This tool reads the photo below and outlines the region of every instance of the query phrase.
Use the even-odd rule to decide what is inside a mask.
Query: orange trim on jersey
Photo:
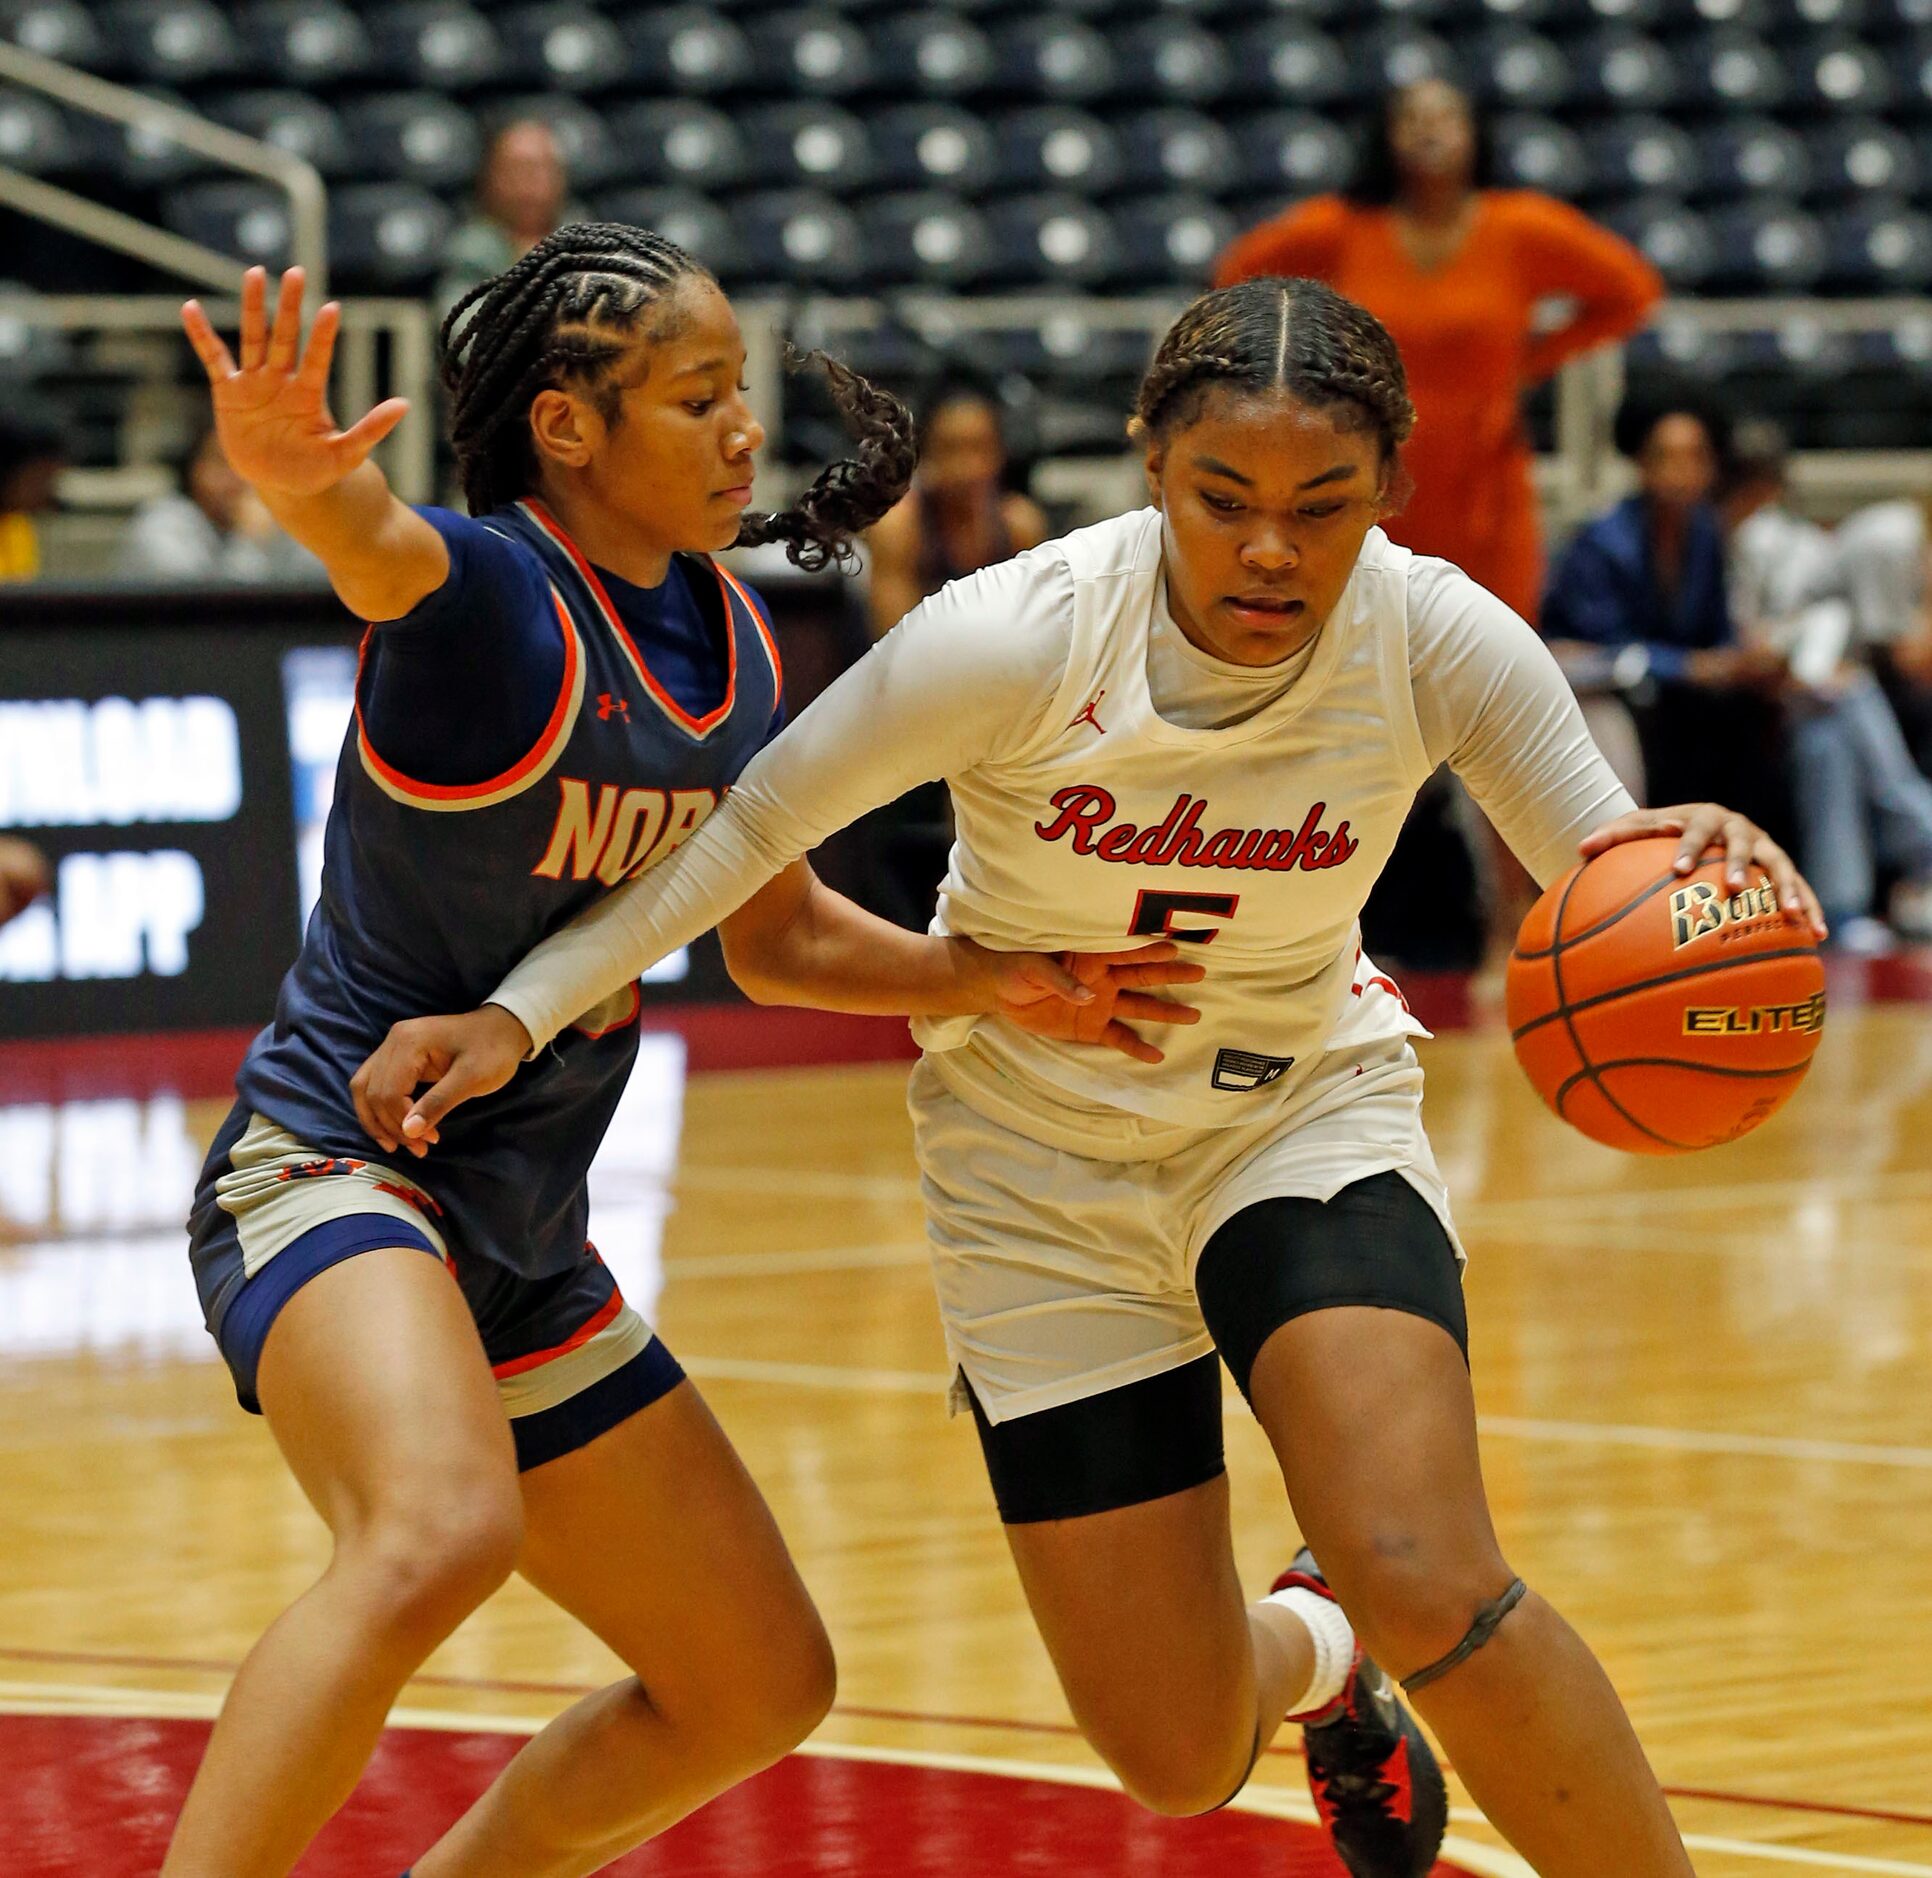
[[[635,980],[629,987],[630,999],[628,1008],[624,1014],[609,1024],[594,1030],[588,1029],[580,1023],[571,1027],[590,1040],[595,1041],[625,1028],[637,1022],[641,1013],[641,987]]]
[[[361,681],[375,627],[367,629],[359,646],[355,693],[355,715],[359,749],[364,765],[392,796],[427,807],[480,806],[518,792],[554,759],[573,726],[576,705],[581,695],[583,657],[581,643],[562,595],[551,584],[550,591],[563,636],[565,655],[562,682],[553,711],[533,747],[517,764],[497,776],[473,785],[438,785],[407,776],[379,756],[368,735],[361,705]]]
[[[744,586],[723,567],[713,563],[714,570],[719,576],[740,599],[757,629],[772,667],[775,687],[774,716],[778,704],[783,698],[784,682],[782,660],[773,634],[760,609]]]
[[[713,563],[724,600],[727,628],[728,673],[726,693],[720,705],[702,718],[693,718],[655,678],[623,623],[595,569],[545,507],[534,499],[526,499],[519,505],[570,558],[587,585],[637,675],[661,710],[694,737],[702,738],[728,718],[734,705],[738,662],[738,636],[731,614],[729,577]]]
[[[566,1340],[550,1348],[492,1366],[492,1374],[496,1379],[503,1380],[544,1365],[584,1345],[615,1320],[624,1307],[624,1298],[616,1289],[601,1308]]]

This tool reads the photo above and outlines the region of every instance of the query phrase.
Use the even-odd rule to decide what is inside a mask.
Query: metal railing
[[[0,42],[0,78],[74,109],[168,140],[218,165],[264,179],[285,191],[289,202],[292,259],[304,267],[318,304],[327,291],[326,199],[322,179],[312,165],[290,153],[217,124],[180,107],[109,82],[11,44]],[[209,288],[233,290],[245,262],[12,168],[0,164],[0,203]]]

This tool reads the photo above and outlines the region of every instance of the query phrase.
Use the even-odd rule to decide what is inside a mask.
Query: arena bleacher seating
[[[1183,289],[1204,280],[1217,247],[1242,224],[1348,177],[1372,102],[1387,84],[1440,71],[1470,86],[1492,117],[1500,179],[1568,196],[1640,244],[1679,292],[1734,296],[1915,294],[1932,285],[1932,175],[1921,153],[1932,118],[1932,0],[1181,0],[955,0],[949,5],[732,0],[644,7],[565,0],[493,5],[460,0],[0,0],[0,37],[193,107],[306,158],[328,179],[335,276],[350,292],[424,292],[493,125],[522,114],[556,126],[579,199],[595,213],[654,221],[698,251],[734,289],[1138,292]],[[289,218],[276,190],[213,172],[162,139],[111,132],[27,94],[0,88],[0,159],[270,264],[284,257]],[[1765,390],[1805,444],[1917,442],[1932,411],[1924,361],[1844,346],[1799,358],[1765,332],[1760,344],[1710,342],[1699,367]],[[1674,363],[1656,335],[1632,354],[1636,370]],[[31,253],[0,263],[36,286]],[[1828,375],[1843,379],[1846,398],[1813,396]]]

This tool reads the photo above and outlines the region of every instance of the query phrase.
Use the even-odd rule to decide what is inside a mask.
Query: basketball
[[[1721,855],[1682,875],[1675,873],[1676,836],[1626,842],[1570,871],[1545,892],[1523,921],[1507,970],[1506,1010],[1516,1055],[1534,1087],[1555,1113],[1595,1141],[1631,1152],[1663,1155],[1693,1151],[1738,1139],[1779,1111],[1801,1082],[1821,1036],[1825,1006],[1823,968],[1804,916],[1783,910],[1768,875],[1754,867],[1743,890],[1730,892]]]

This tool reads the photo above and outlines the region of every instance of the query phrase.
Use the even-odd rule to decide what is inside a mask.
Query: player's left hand
[[[1200,1021],[1198,1008],[1146,993],[1152,988],[1200,982],[1206,971],[1197,961],[1183,960],[1170,942],[1105,953],[1062,953],[1048,959],[1036,954],[983,952],[993,976],[997,1015],[1034,1034],[1111,1049],[1152,1065],[1165,1060],[1162,1052],[1139,1035],[1129,1024],[1192,1024]],[[1068,997],[1068,975],[1090,994],[1083,1002]]]
[[[1815,893],[1783,849],[1747,817],[1711,802],[1635,811],[1615,819],[1590,833],[1579,846],[1586,861],[1621,843],[1649,837],[1678,835],[1679,845],[1674,865],[1677,874],[1688,874],[1712,848],[1722,848],[1729,890],[1739,892],[1747,885],[1750,867],[1755,864],[1769,876],[1786,911],[1804,916],[1820,942],[1828,935],[1827,923]]]
[[[403,1147],[420,1160],[440,1138],[439,1123],[458,1104],[507,1085],[532,1045],[521,1021],[501,1006],[489,1004],[467,1013],[399,1021],[351,1079],[351,1092],[362,1128],[389,1154]],[[433,1085],[419,1097],[416,1093],[424,1082]]]

